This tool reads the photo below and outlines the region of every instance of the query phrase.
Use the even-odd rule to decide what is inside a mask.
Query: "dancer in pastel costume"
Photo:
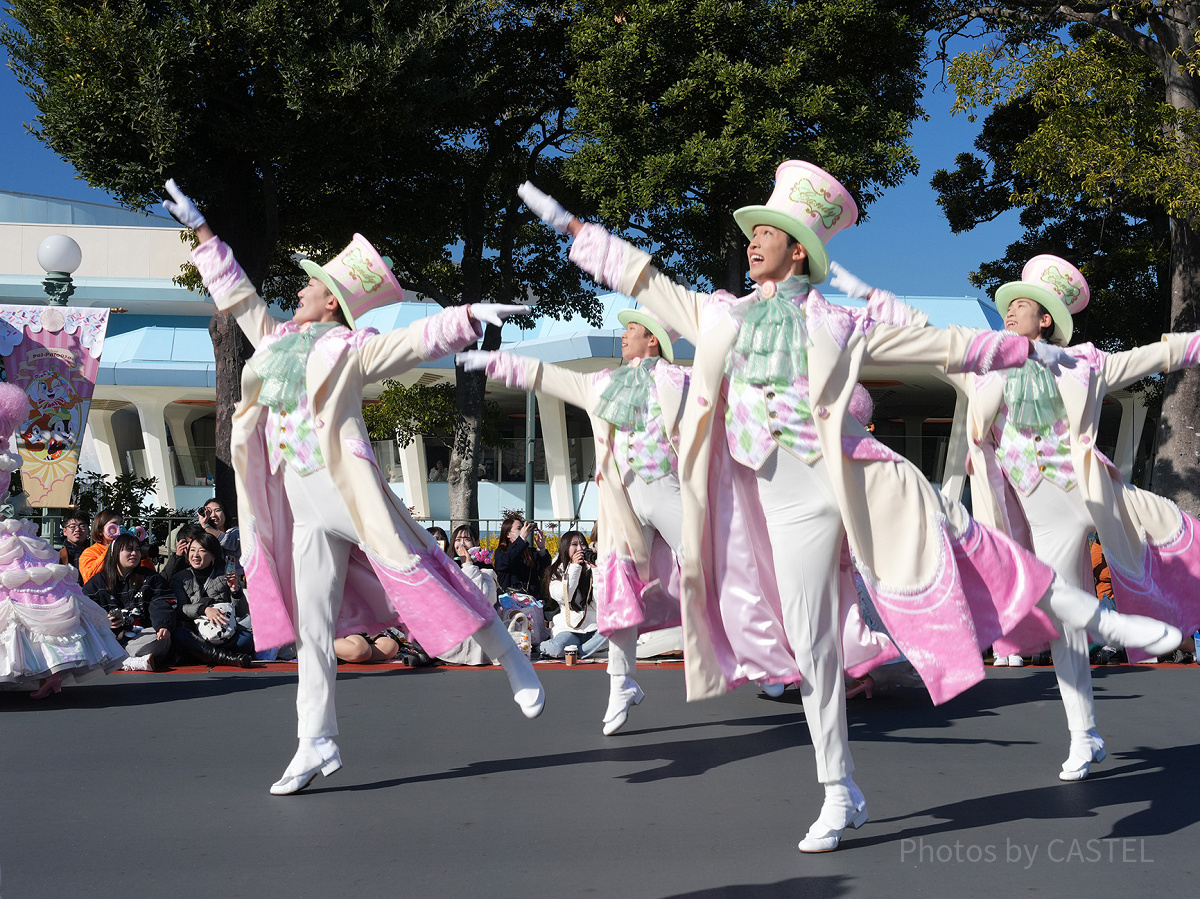
[[[169,180],[166,209],[201,239],[192,257],[219,309],[232,313],[256,350],[243,372],[242,395],[233,420],[232,447],[240,510],[242,555],[258,650],[296,642],[299,667],[297,702],[299,749],[271,793],[282,796],[304,789],[319,773],[328,776],[341,767],[334,696],[336,673],[335,636],[380,632],[398,623],[433,656],[474,636],[486,653],[505,668],[516,700],[526,717],[536,717],[544,706],[544,693],[532,667],[498,619],[490,602],[414,519],[380,475],[361,412],[364,385],[393,377],[424,362],[464,348],[482,337],[482,322],[497,324],[529,307],[482,304],[452,308],[386,334],[356,327],[356,316],[404,297],[389,264],[361,235],[325,267],[306,259],[300,263],[310,277],[291,322],[274,319],[226,245],[213,232],[192,202]]]
[[[1096,447],[1104,395],[1144,378],[1200,364],[1200,332],[1162,335],[1162,341],[1125,352],[1105,353],[1086,343],[1067,348],[1078,364],[1055,372],[1037,365],[978,375],[957,375],[952,378],[968,399],[969,461],[974,517],[1010,535],[1053,567],[1068,582],[1090,591],[1093,581],[1088,535],[1095,531],[1108,559],[1115,601],[1122,612],[1153,616],[1192,634],[1200,622],[1200,523],[1168,500],[1125,483],[1119,471]],[[1086,307],[1091,294],[1084,276],[1064,258],[1039,254],[1024,266],[1020,280],[1000,286],[995,301],[1009,332],[1065,347],[1073,333],[1073,315]],[[1097,730],[1086,630],[1066,621],[1053,621],[1062,635],[1049,644],[1070,732],[1070,751],[1058,777],[1069,782],[1087,778],[1091,764],[1105,758],[1105,745]],[[997,656],[1036,651],[1041,641],[1018,628],[996,643]],[[1130,660],[1147,657],[1131,647]]]
[[[106,612],[81,592],[75,567],[59,563],[59,552],[38,535],[38,528],[33,522],[11,516],[11,506],[0,510],[0,687],[40,685],[31,695],[36,699],[60,692],[65,677],[77,678],[95,670],[107,672],[120,668],[127,655],[114,636]],[[24,391],[12,384],[0,383],[0,438],[4,443],[0,455],[0,496],[7,496],[12,472],[20,467],[20,456],[12,447],[12,434],[24,423],[29,407]]]
[[[1048,639],[1054,631],[1035,605],[1046,593],[1061,618],[1096,627],[1122,644],[1156,646],[1179,642],[1180,632],[1153,620],[1124,618],[1100,609],[1095,598],[1055,578],[1051,569],[1005,536],[972,521],[964,508],[939,494],[913,465],[875,441],[847,410],[862,364],[934,364],[948,371],[984,372],[1021,365],[1032,352],[1053,365],[1066,354],[1014,334],[904,325],[912,311],[877,291],[862,311],[831,305],[811,286],[824,280],[830,268],[824,242],[857,219],[857,208],[842,184],[814,165],[794,160],[781,164],[769,203],[737,210],[734,217],[749,239],[748,261],[755,292],[740,299],[726,292],[702,295],[670,282],[651,265],[649,255],[597,227],[581,223],[551,198],[527,184],[519,191],[534,213],[574,239],[570,257],[603,284],[632,297],[697,347],[691,383],[680,427],[680,480],[684,506],[683,619],[688,699],[719,695],[748,679],[798,679],[826,802],[798,848],[815,853],[836,848],[846,827],[860,827],[868,818],[864,797],[851,778],[837,610],[841,547],[847,541],[883,620],[937,702],[943,702],[984,677],[980,650],[1032,614]]]
[[[680,624],[678,557],[682,555],[682,508],[677,469],[678,423],[687,389],[688,369],[675,365],[671,337],[659,319],[641,310],[624,310],[617,316],[625,328],[622,338],[622,368],[585,374],[508,352],[467,351],[457,357],[467,370],[486,370],[489,377],[523,390],[535,389],[587,410],[597,442],[596,481],[599,489],[597,594],[599,631],[609,638],[610,696],[602,723],[603,734],[613,735],[625,725],[631,707],[641,703],[645,695],[635,679],[637,633]]]

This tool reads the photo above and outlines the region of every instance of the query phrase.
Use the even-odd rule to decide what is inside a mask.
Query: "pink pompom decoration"
[[[871,421],[874,412],[873,401],[868,391],[860,384],[856,384],[849,405],[849,411],[865,428]]]
[[[27,419],[29,408],[29,402],[24,390],[11,383],[0,383],[0,437],[6,438],[17,430]]]

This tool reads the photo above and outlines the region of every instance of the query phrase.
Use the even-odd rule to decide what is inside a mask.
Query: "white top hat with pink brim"
[[[353,329],[357,318],[367,311],[404,300],[404,292],[393,274],[391,259],[381,256],[363,235],[356,233],[348,246],[331,261],[321,266],[309,259],[303,259],[298,263],[308,275],[320,281],[336,298],[346,318],[348,326]]]
[[[1062,258],[1047,253],[1032,258],[1023,267],[1020,281],[1006,283],[997,289],[995,295],[997,309],[1003,317],[1013,301],[1022,298],[1033,300],[1045,308],[1054,321],[1054,332],[1049,341],[1066,346],[1073,335],[1073,314],[1080,312],[1089,304],[1090,290],[1085,278],[1077,268]]]
[[[674,364],[673,347],[674,334],[657,316],[645,309],[627,309],[619,311],[617,317],[621,324],[626,326],[632,322],[642,325],[650,333],[658,339],[660,352],[665,361]]]
[[[804,248],[808,256],[810,284],[819,284],[828,277],[829,261],[826,244],[835,234],[857,222],[859,210],[848,190],[830,174],[810,163],[798,160],[787,160],[777,167],[774,191],[765,205],[742,207],[733,213],[735,220],[747,238],[752,238],[755,226],[768,225],[778,227],[795,238]]]

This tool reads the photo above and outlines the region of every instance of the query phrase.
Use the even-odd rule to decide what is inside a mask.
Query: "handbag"
[[[223,602],[213,604],[209,606],[226,615],[226,621],[224,625],[220,625],[212,621],[206,616],[201,616],[194,619],[197,630],[201,638],[214,645],[224,644],[235,635],[237,627],[237,622],[233,603]]]

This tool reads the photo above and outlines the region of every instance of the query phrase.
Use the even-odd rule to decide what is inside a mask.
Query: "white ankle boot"
[[[1049,591],[1049,608],[1063,623],[1099,636],[1104,644],[1140,649],[1153,656],[1163,655],[1177,648],[1184,638],[1178,628],[1155,619],[1133,615],[1125,615],[1101,606],[1095,597],[1068,584],[1056,573]]]
[[[270,791],[272,795],[289,795],[300,791],[307,787],[319,772],[328,777],[342,767],[339,749],[331,738],[325,737],[318,738],[301,738],[298,750],[279,781],[271,786]]]
[[[1148,617],[1133,615],[1124,615],[1109,609],[1101,608],[1089,623],[1088,630],[1101,638],[1104,643],[1123,647],[1140,649],[1152,656],[1160,656],[1168,653],[1179,647],[1183,639],[1181,631],[1176,627]]]
[[[1104,760],[1106,756],[1105,743],[1096,730],[1092,729],[1081,733],[1072,732],[1070,750],[1068,758],[1063,764],[1058,779],[1065,781],[1078,781],[1086,779],[1090,772],[1090,765]]]
[[[827,852],[837,848],[844,830],[848,827],[859,828],[869,819],[864,795],[848,776],[841,782],[825,785],[825,798],[821,813],[798,846],[801,852],[812,853]]]
[[[544,691],[528,657],[520,649],[498,618],[493,618],[489,623],[475,633],[474,637],[488,656],[502,665],[508,678],[514,698],[527,718],[533,719],[541,715],[545,702]]]
[[[640,704],[645,695],[636,681],[624,675],[610,675],[610,694],[609,701],[603,721],[603,735],[613,735],[627,723],[629,710],[632,706]]]

